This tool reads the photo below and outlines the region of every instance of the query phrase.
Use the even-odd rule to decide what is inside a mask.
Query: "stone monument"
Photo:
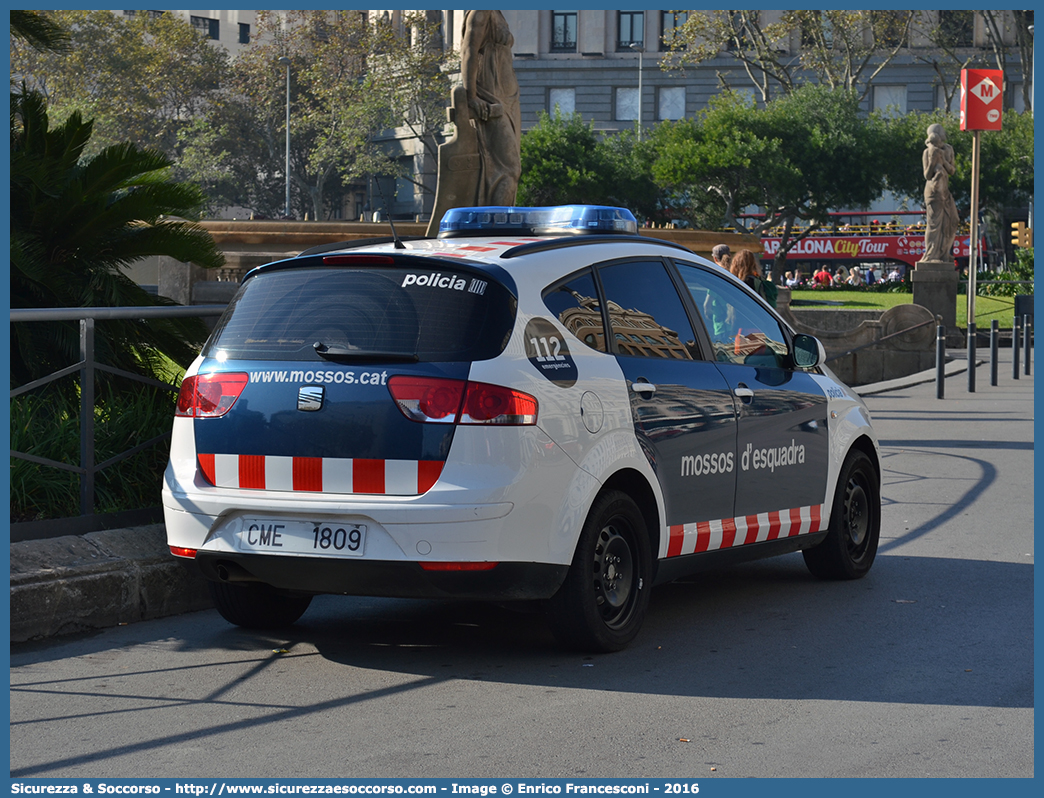
[[[956,326],[956,311],[958,276],[953,253],[953,244],[958,228],[958,215],[956,206],[949,189],[949,178],[955,171],[954,150],[946,141],[946,134],[942,125],[934,124],[927,128],[926,148],[922,156],[923,171],[926,182],[924,193],[926,215],[925,252],[921,260],[916,263],[912,276],[913,292],[913,303],[927,308],[933,314],[941,316],[949,339],[959,341]]]
[[[435,204],[427,231],[428,236],[436,236],[441,218],[449,208],[476,205],[514,205],[521,170],[520,153],[521,124],[518,86],[512,63],[512,48],[514,41],[506,20],[500,11],[470,10],[465,13],[461,53],[462,85],[453,89],[448,116],[456,131],[438,150],[438,170]]]

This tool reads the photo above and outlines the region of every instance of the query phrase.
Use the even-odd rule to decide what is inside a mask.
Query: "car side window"
[[[663,263],[659,260],[622,262],[599,267],[599,276],[604,290],[613,341],[617,354],[670,359],[692,360],[698,357],[694,332],[681,299]]]
[[[581,341],[596,351],[607,353],[605,330],[594,279],[590,272],[584,272],[573,276],[545,290],[543,297],[544,303],[562,324]]]
[[[781,368],[786,366],[788,349],[785,335],[777,320],[757,301],[731,280],[695,266],[677,262],[677,268],[701,315],[712,343],[715,359],[719,362]]]

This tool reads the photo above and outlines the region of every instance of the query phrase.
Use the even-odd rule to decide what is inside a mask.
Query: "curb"
[[[114,626],[212,607],[204,578],[168,553],[163,523],[143,527],[118,529],[11,544],[10,579],[11,642],[19,642]]]
[[[851,388],[857,395],[866,396],[935,381],[937,374],[937,369],[933,367],[924,371],[895,379]],[[944,378],[961,373],[967,370],[967,359],[951,359],[944,364]],[[976,360],[976,366],[984,365],[985,361]]]

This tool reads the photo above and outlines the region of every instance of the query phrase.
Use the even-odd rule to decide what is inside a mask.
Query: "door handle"
[[[655,392],[656,386],[653,384],[646,381],[636,381],[631,384],[632,391],[639,393],[650,393]]]
[[[754,397],[754,393],[753,390],[744,385],[741,384],[734,389],[734,393],[737,398],[741,399],[744,403],[748,403],[752,401]]]

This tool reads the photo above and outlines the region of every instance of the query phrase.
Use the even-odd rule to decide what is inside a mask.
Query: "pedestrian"
[[[731,252],[730,247],[726,244],[718,244],[713,247],[711,251],[712,258],[717,265],[727,270],[731,270],[730,266],[731,258]]]
[[[850,271],[848,279],[846,280],[846,284],[853,287],[863,287],[865,283],[864,282],[861,271],[858,267],[853,267]]]
[[[819,270],[813,275],[814,287],[817,288],[829,288],[832,282],[832,276],[826,268],[825,266],[820,266]]]
[[[742,249],[731,260],[731,273],[745,283],[763,298],[770,306],[775,307],[777,292],[776,287],[761,277],[757,256],[750,250]]]
[[[802,279],[802,275],[800,270],[796,270],[792,273],[787,271],[786,286],[791,288],[795,288],[800,286]]]

